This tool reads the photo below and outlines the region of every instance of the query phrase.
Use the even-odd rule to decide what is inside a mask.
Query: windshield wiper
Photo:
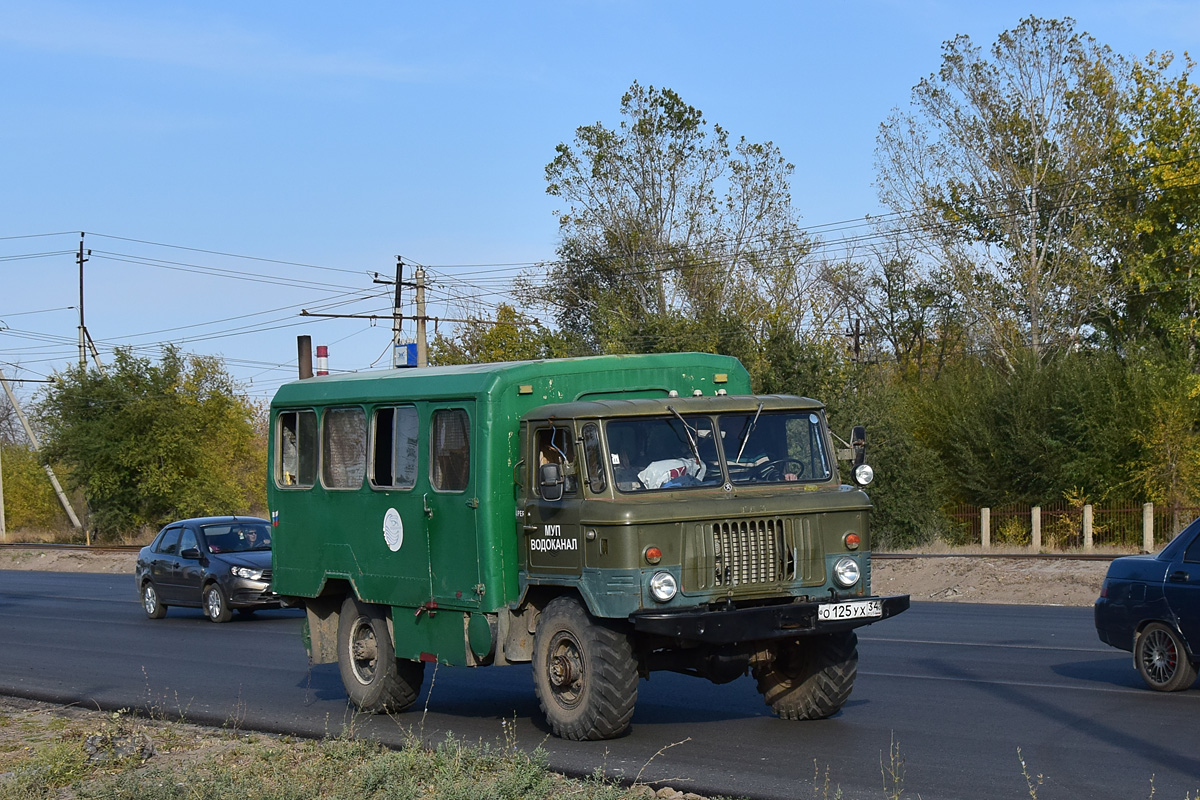
[[[702,465],[704,463],[699,453],[696,436],[692,428],[679,412],[671,406],[667,406],[667,410],[681,421],[685,429],[692,452],[697,462]]]
[[[749,437],[756,425],[757,420],[764,406],[763,402],[760,402],[753,418],[743,434],[738,452],[735,461],[740,461]]]

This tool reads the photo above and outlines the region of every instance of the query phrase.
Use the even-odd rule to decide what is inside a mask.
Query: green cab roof
[[[683,415],[696,414],[717,414],[747,412],[756,412],[761,404],[763,412],[786,410],[823,410],[824,404],[810,398],[792,395],[726,395],[718,396],[622,399],[618,398],[548,404],[532,409],[523,415],[523,419],[579,419],[670,414],[668,407]]]

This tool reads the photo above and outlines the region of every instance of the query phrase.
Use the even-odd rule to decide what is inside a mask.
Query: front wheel
[[[637,695],[637,667],[628,637],[619,629],[594,620],[575,598],[559,597],[552,601],[539,616],[535,635],[533,672],[536,692],[540,706],[554,734],[568,740],[594,740],[614,738],[627,730],[635,707]]]
[[[217,583],[212,583],[205,588],[202,599],[205,613],[209,620],[215,623],[221,623],[228,622],[233,615],[224,592]]]
[[[1174,629],[1162,623],[1151,623],[1138,637],[1135,649],[1135,660],[1140,674],[1149,687],[1157,691],[1180,691],[1188,688],[1196,681],[1197,668],[1189,661],[1184,643]]]
[[[143,586],[141,591],[143,608],[148,618],[153,619],[162,619],[166,613],[167,607],[161,603],[155,587],[151,582],[147,581]]]
[[[772,660],[753,669],[758,688],[766,703],[782,718],[796,720],[823,719],[833,715],[844,705],[852,690],[857,670],[857,637],[853,630],[781,643],[774,648]]]
[[[399,712],[408,709],[416,701],[423,681],[424,663],[395,657],[384,611],[378,606],[361,603],[354,597],[347,597],[342,606],[338,622],[337,644],[339,671],[349,699],[357,708],[366,713]]]

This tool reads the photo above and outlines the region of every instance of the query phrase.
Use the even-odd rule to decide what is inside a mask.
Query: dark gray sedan
[[[1094,607],[1095,623],[1100,640],[1110,645],[1133,653],[1135,666],[1149,687],[1159,691],[1185,690],[1195,683],[1200,657],[1200,519],[1186,528],[1158,554],[1121,557],[1112,562]]]
[[[162,619],[169,606],[200,607],[212,622],[228,622],[234,609],[246,615],[257,609],[280,607],[280,600],[271,590],[271,526],[266,520],[254,517],[227,516],[188,519],[172,523],[162,529],[151,544],[140,551],[135,568],[136,583],[145,613],[152,619]]]

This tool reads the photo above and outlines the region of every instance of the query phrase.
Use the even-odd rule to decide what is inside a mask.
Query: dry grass
[[[548,800],[553,797],[586,800],[642,800],[656,795],[649,786],[623,787],[599,776],[584,780],[567,779],[548,770],[542,750],[526,753],[508,734],[495,743],[466,744],[451,737],[431,746],[410,733],[408,744],[397,750],[344,734],[315,741],[226,729],[204,728],[184,721],[63,707],[0,697],[0,800],[100,799],[107,800],[224,800],[249,797],[282,800],[323,800],[328,797],[361,800]],[[675,799],[704,800],[698,796],[675,792]]]

